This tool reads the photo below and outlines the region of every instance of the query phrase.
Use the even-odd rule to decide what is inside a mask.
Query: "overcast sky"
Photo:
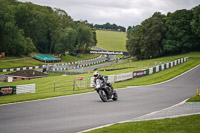
[[[17,1],[27,2],[31,2],[35,4],[43,5],[52,7],[53,8],[59,8],[64,10],[75,20],[86,20],[90,23],[97,24],[104,24],[109,21],[112,25],[113,23],[126,27],[131,26],[139,24],[146,19],[152,16],[154,12],[160,12],[164,14],[166,14],[169,12],[174,12],[175,10],[184,9],[190,9],[200,4],[200,0],[19,0]]]

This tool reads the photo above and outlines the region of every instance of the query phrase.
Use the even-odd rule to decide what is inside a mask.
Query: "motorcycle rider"
[[[100,88],[100,86],[97,86],[96,80],[99,79],[100,79],[103,85],[107,85],[109,87],[106,87],[107,89],[110,88],[112,92],[113,90],[113,89],[110,84],[111,83],[107,83],[107,81],[102,74],[101,76],[98,71],[95,71],[93,74],[95,79],[94,80],[94,85],[96,88]]]

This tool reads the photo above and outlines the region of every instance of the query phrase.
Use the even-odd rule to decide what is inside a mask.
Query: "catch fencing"
[[[68,81],[54,81],[54,89],[53,89],[55,93],[56,89],[60,88],[69,88],[70,87],[71,88],[72,87],[74,91],[75,89],[75,85],[74,87],[75,83],[74,85],[74,80],[70,80],[72,81],[68,80]],[[67,90],[69,89],[65,89]]]
[[[53,87],[54,92],[59,88],[65,88],[64,90],[68,91],[72,91],[84,89],[89,88],[89,84],[90,86],[89,81],[90,79],[88,77],[84,76],[79,76],[75,77],[73,80],[59,81],[54,81],[54,89]]]
[[[89,83],[90,79],[88,77],[84,76],[78,76],[80,77],[75,77],[74,79],[75,89],[80,89],[78,90],[82,89],[89,88],[90,83],[89,85]]]

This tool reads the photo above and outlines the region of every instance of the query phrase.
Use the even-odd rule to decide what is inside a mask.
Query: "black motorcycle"
[[[102,83],[101,80],[97,79],[96,84],[95,90],[96,90],[100,97],[103,102],[106,102],[111,99],[114,101],[118,100],[118,96],[116,90],[114,90],[112,84],[110,83]]]

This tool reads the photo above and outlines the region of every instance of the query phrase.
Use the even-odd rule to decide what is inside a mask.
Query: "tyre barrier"
[[[14,71],[29,70],[42,68],[46,68],[46,65],[40,65],[38,66],[24,67],[12,68],[4,69],[0,69],[0,72],[10,72]],[[101,55],[96,58],[86,60],[75,62],[65,63],[61,63],[55,64],[52,66],[67,66],[73,64],[83,63],[84,62],[96,60],[102,57],[102,55]],[[57,69],[60,70],[68,70],[65,68],[66,69],[61,68],[63,69]],[[89,64],[86,64],[87,67]],[[73,69],[77,69],[75,68],[77,67],[73,68]],[[79,67],[81,66],[76,65]],[[57,70],[56,68],[55,70]]]

